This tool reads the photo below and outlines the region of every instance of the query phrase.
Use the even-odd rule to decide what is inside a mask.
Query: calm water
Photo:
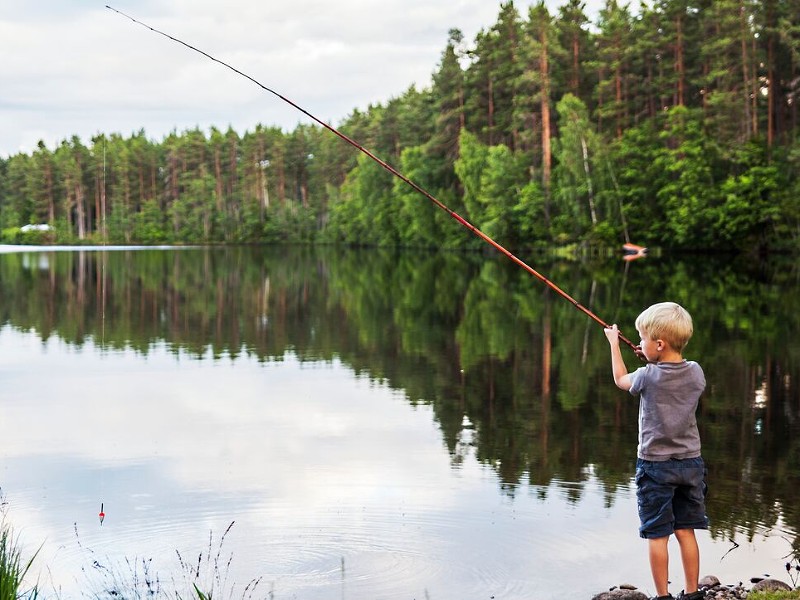
[[[248,581],[261,577],[254,597],[357,600],[586,598],[615,584],[631,582],[652,593],[644,541],[639,539],[632,476],[636,443],[636,402],[613,386],[603,330],[519,269],[491,255],[428,254],[282,248],[5,252],[0,255],[0,475],[7,516],[29,551],[43,546],[36,564],[45,593],[63,598],[98,596],[117,586],[143,598],[148,586],[186,595],[194,579],[180,563],[200,564],[199,586],[223,597],[241,597]],[[696,334],[685,354],[705,366],[709,385],[698,416],[710,473],[710,531],[701,533],[702,570],[731,584],[766,572],[788,581],[783,564],[800,552],[800,314],[797,310],[800,276],[795,263],[663,258],[583,264],[525,257],[584,304],[634,337],[633,319],[645,305],[668,298],[683,303],[695,317]],[[676,556],[671,577],[679,590],[682,577]]]

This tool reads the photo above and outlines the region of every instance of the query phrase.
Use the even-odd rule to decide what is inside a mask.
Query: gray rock
[[[782,581],[776,579],[768,578],[758,582],[752,587],[752,591],[791,591],[792,587]]]
[[[700,579],[699,583],[699,587],[703,587],[710,588],[715,587],[720,585],[720,580],[716,576],[712,575],[707,575]]]
[[[748,593],[742,585],[738,585],[734,586],[730,585],[725,586],[721,585],[708,589],[707,591],[705,600],[744,600],[747,596]]]
[[[603,592],[594,596],[591,600],[648,600],[647,596],[638,590],[620,589],[614,589],[610,591]]]

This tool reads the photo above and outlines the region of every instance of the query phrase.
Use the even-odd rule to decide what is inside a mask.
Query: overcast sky
[[[252,83],[213,62],[113,12],[101,0],[0,0],[0,158],[33,150],[41,139],[52,149],[63,140],[77,134],[86,144],[98,133],[119,133],[126,137],[143,128],[149,139],[160,140],[172,130],[231,126],[241,134],[260,123],[290,130],[308,118]],[[501,1],[496,0],[110,0],[109,5],[151,26],[195,46],[242,71],[335,126],[351,112],[402,94],[410,85],[427,86],[442,54],[450,28],[460,28],[470,45],[478,31],[495,23]],[[587,14],[594,21],[601,0],[586,0]],[[518,10],[524,16],[533,0],[516,0]],[[547,0],[554,11],[564,0]]]

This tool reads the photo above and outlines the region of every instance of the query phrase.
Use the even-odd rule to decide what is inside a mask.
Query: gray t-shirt
[[[639,417],[639,436],[638,457],[645,460],[659,461],[700,457],[701,453],[701,444],[695,415],[699,399],[706,385],[703,369],[695,362],[685,360],[679,363],[651,363],[631,373],[631,394],[640,396]]]

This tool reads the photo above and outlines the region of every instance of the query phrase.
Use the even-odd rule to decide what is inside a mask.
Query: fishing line
[[[317,117],[285,96],[266,86],[254,78],[229,64],[190,44],[140,21],[116,8],[106,5],[106,8],[151,31],[202,55],[241,76],[290,105],[338,137],[364,154],[425,197],[464,227],[539,280],[597,323],[606,328],[608,324],[543,275],[537,271],[444,204],[427,191],[370,151],[337,129]],[[636,351],[636,345],[620,333],[619,339]]]

